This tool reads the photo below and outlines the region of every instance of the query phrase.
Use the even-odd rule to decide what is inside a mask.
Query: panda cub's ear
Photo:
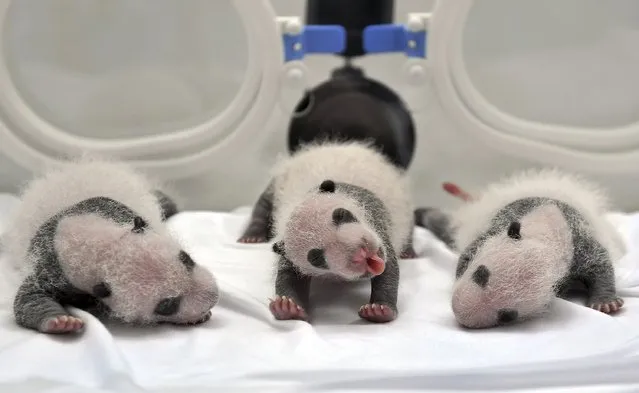
[[[521,230],[521,224],[517,221],[513,221],[510,225],[508,229],[507,233],[510,238],[518,240],[521,239],[520,228]]]
[[[132,232],[137,233],[141,233],[146,229],[148,225],[144,219],[138,216],[134,217]]]
[[[324,180],[320,185],[319,190],[320,188],[320,192],[334,193],[336,188],[335,185],[334,181],[330,180]]]
[[[283,256],[285,255],[284,250],[284,241],[282,240],[277,242],[276,242],[272,245],[272,249],[275,253],[280,255]]]

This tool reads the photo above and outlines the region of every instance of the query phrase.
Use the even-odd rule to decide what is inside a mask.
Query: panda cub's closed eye
[[[155,308],[154,313],[161,316],[170,316],[176,314],[179,310],[182,297],[174,297],[166,298],[160,301]]]
[[[93,294],[99,298],[106,298],[110,296],[112,292],[110,287],[107,283],[103,282],[102,282],[95,285],[92,290]]]
[[[195,263],[189,255],[184,251],[180,251],[179,256],[179,260],[184,264],[188,271],[192,271],[195,266]]]
[[[332,214],[332,218],[334,225],[338,226],[342,224],[357,222],[357,220],[350,210],[343,208],[336,208]]]

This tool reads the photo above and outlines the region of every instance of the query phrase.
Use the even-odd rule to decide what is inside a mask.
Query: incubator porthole
[[[463,66],[474,89],[491,105],[505,115],[534,123],[589,129],[609,129],[626,126],[639,121],[639,88],[636,84],[636,71],[639,67],[639,53],[636,49],[639,44],[639,3],[635,0],[536,0],[483,0],[473,2],[463,24],[462,43]]]
[[[191,0],[187,1],[125,0],[22,0],[11,2],[5,18],[3,50],[7,68],[20,97],[35,114],[52,125],[72,135],[100,139],[123,139],[171,133],[203,124],[222,114],[236,97],[246,77],[248,66],[248,39],[242,19],[231,1]]]

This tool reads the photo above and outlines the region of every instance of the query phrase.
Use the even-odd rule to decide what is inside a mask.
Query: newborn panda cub
[[[359,309],[359,317],[374,322],[387,322],[396,318],[399,275],[398,258],[402,252],[412,251],[413,211],[409,180],[404,171],[396,167],[380,152],[369,144],[360,142],[340,142],[322,141],[304,145],[290,157],[284,157],[272,168],[272,180],[256,204],[244,237],[268,235],[274,239],[274,251],[279,254],[275,287],[276,295],[269,307],[276,319],[293,319],[310,320],[309,297],[311,278],[330,278],[344,281],[371,280],[371,300]]]
[[[271,310],[277,319],[307,319],[308,296],[311,277],[330,275],[337,278],[348,280],[370,279],[372,285],[370,302],[359,309],[359,316],[373,322],[387,322],[397,317],[397,297],[399,277],[397,258],[389,237],[387,224],[389,220],[388,213],[381,202],[373,193],[358,186],[326,180],[319,187],[319,193],[312,195],[295,209],[290,216],[283,239],[275,243],[272,249],[281,256],[276,281],[276,291],[279,296],[276,301],[271,302]]]
[[[208,320],[219,296],[215,279],[209,271],[194,262],[167,230],[163,221],[179,211],[172,199],[149,183],[147,179],[121,163],[85,158],[77,162],[66,163],[62,169],[51,171],[41,178],[33,180],[23,193],[21,202],[3,241],[12,261],[26,275],[14,299],[14,317],[20,326],[45,333],[66,333],[80,330],[85,322],[68,312],[64,306],[71,306],[86,310],[100,317],[107,317],[127,323],[146,324],[165,322],[179,324],[201,323]]]
[[[461,325],[472,328],[483,328],[531,318],[546,312],[555,296],[563,297],[576,283],[586,287],[589,306],[604,313],[614,313],[622,307],[624,301],[616,295],[613,261],[623,255],[624,247],[621,238],[604,216],[607,210],[605,197],[598,188],[575,176],[548,169],[520,173],[487,188],[480,196],[461,207],[455,214],[456,229],[455,242],[460,251],[452,300],[452,308],[456,318]]]

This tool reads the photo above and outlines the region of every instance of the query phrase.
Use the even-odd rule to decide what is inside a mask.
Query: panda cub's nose
[[[498,311],[498,322],[501,324],[507,324],[513,322],[517,319],[518,315],[518,311],[511,309],[502,309]]]

